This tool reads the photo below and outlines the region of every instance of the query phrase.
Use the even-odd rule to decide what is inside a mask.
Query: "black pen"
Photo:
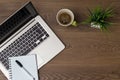
[[[35,79],[31,73],[24,67],[20,61],[16,60],[15,61],[19,66],[20,67],[28,74],[34,79],[32,80],[36,80]]]

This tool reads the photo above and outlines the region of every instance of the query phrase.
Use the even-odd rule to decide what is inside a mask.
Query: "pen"
[[[32,80],[36,80],[35,79],[31,73],[24,67],[20,61],[17,60],[15,61],[19,66],[20,67],[28,74],[30,75],[28,76],[30,76],[34,79]]]

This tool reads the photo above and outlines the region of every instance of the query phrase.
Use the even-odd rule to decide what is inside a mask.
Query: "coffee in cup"
[[[68,9],[62,9],[60,10],[59,10],[56,16],[57,22],[60,24],[58,25],[65,26],[69,26],[73,23],[74,19],[74,15],[72,11]]]

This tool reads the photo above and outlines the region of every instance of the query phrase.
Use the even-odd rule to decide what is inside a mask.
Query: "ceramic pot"
[[[99,24],[95,24],[95,22],[91,22],[91,27],[94,28],[100,29],[101,28]]]

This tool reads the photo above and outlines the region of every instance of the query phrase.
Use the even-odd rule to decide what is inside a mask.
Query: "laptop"
[[[65,48],[64,44],[61,41],[50,28],[41,17],[35,9],[31,2],[28,2],[22,7],[18,10],[12,15],[3,22],[1,23],[0,28],[0,68],[3,73],[4,73],[7,78],[9,78],[9,62],[8,58],[10,57],[26,55],[36,54],[37,55],[37,59],[38,69],[42,67],[44,65],[59,53]]]

